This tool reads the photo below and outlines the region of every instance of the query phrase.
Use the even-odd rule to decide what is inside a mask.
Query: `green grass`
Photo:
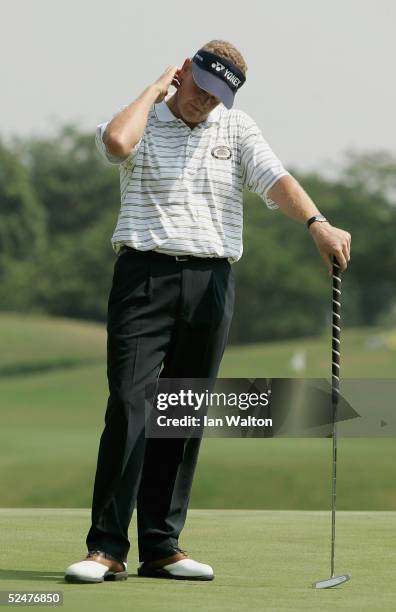
[[[65,368],[73,365],[102,363],[105,359],[106,351],[106,331],[105,324],[41,315],[21,315],[13,313],[0,313],[0,334],[3,345],[9,349],[0,353],[0,373],[33,369],[41,365],[43,369],[52,365]],[[330,332],[321,337],[292,339],[280,341],[227,347],[219,373],[219,377],[281,377],[296,376],[290,365],[290,360],[295,350],[302,349],[306,350],[307,369],[302,375],[308,377],[327,377],[331,376],[330,363],[331,339]],[[381,328],[353,328],[342,330],[342,377],[396,377],[396,330]],[[369,348],[370,338],[381,338],[385,344],[377,348]]]
[[[220,377],[296,377],[301,376],[314,378],[319,377],[331,378],[331,338],[330,333],[318,338],[303,338],[238,346],[228,346],[224,356],[219,374]],[[394,378],[396,374],[396,331],[381,328],[354,328],[342,330],[341,367],[341,377],[374,378]],[[306,352],[306,372],[297,375],[291,368],[290,361],[295,351],[302,349]],[[370,348],[370,340],[374,338],[381,339],[385,344],[377,348]]]
[[[108,395],[105,358],[106,340],[105,325],[62,319],[2,313],[0,317],[0,333],[7,350],[0,355],[0,404],[1,417],[0,440],[0,483],[3,507],[89,507],[99,440],[104,423],[104,414]],[[203,440],[190,506],[196,508],[327,509],[330,504],[329,489],[331,461],[331,441],[324,439],[208,439]],[[339,445],[338,503],[341,510],[396,510],[396,490],[394,486],[394,466],[396,462],[396,445],[393,438],[361,439],[341,438]],[[329,377],[329,337],[303,339],[227,348],[219,373],[219,377],[296,377],[290,368],[290,359],[296,349],[303,347],[307,355],[306,377]],[[342,373],[346,377],[395,377],[396,331],[381,329],[349,329],[343,333]],[[368,348],[368,339],[373,336],[383,337],[384,345],[374,350]]]
[[[180,544],[194,558],[214,566],[215,578],[212,582],[165,581],[160,579],[140,578],[136,575],[137,559],[135,538],[136,518],[132,519],[130,530],[131,549],[128,559],[129,580],[123,582],[73,585],[64,582],[63,575],[65,568],[85,555],[85,538],[90,518],[88,509],[29,509],[12,508],[0,510],[0,529],[3,537],[0,552],[1,590],[59,590],[63,592],[65,610],[103,611],[108,610],[151,612],[155,610],[228,612],[289,611],[386,611],[395,609],[396,512],[338,512],[337,521],[336,573],[352,572],[351,581],[337,588],[320,591],[310,588],[313,581],[329,577],[330,531],[330,512],[317,512],[232,510],[190,510]]]
[[[57,367],[68,367],[77,366],[81,363],[92,363],[104,360],[106,355],[105,332],[105,327],[96,323],[87,321],[81,321],[58,317],[50,317],[43,315],[0,313],[0,336],[2,340],[2,346],[8,348],[0,352],[0,373],[4,374],[16,372],[27,372],[37,370],[40,366],[43,371]]]
[[[0,577],[2,590],[63,590],[65,610],[95,610],[182,611],[274,611],[395,610],[396,513],[372,510],[396,510],[394,471],[396,448],[393,438],[367,439],[340,438],[337,489],[337,573],[352,572],[352,580],[338,589],[314,591],[310,583],[329,576],[330,526],[331,439],[203,439],[186,526],[179,544],[195,558],[214,565],[216,577],[212,583],[195,583],[137,578],[136,517],[134,513],[130,528],[129,581],[94,585],[69,585],[62,580],[65,567],[85,555],[85,539],[90,523],[90,507],[97,452],[107,399],[105,325],[41,316],[25,316],[3,313],[0,317],[0,331],[5,349],[0,356],[0,484],[2,495],[0,514]],[[308,369],[300,376],[330,378],[330,336],[236,347],[228,346],[219,373],[219,377],[296,377],[289,364],[294,351],[305,348]],[[396,331],[381,329],[352,329],[343,331],[342,377],[395,377]],[[376,349],[369,349],[369,338],[382,337],[384,344]]]

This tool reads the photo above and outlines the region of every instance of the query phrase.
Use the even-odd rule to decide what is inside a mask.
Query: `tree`
[[[11,308],[22,309],[29,308],[34,301],[34,289],[37,270],[37,263],[47,248],[46,217],[45,209],[40,204],[37,199],[27,171],[16,154],[0,140],[0,193],[1,211],[0,234],[0,299],[3,309]]]

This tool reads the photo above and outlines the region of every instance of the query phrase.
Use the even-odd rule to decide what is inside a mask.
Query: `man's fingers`
[[[344,253],[341,246],[337,249],[331,254],[334,254],[336,258],[338,263],[340,266],[342,271],[344,271],[347,267],[347,259],[344,255]]]
[[[348,255],[349,255],[348,260],[348,262],[350,258],[351,246],[351,234],[349,233],[347,233],[348,245]]]
[[[321,255],[328,269],[328,275],[331,276],[332,274],[332,263],[329,255],[327,252],[321,251]]]
[[[347,267],[347,260],[343,253],[342,249],[337,249],[330,253],[326,252],[321,252],[322,257],[324,260],[328,269],[328,274],[331,278],[333,270],[333,255],[335,256],[338,263],[343,272]]]
[[[350,258],[350,256],[349,243],[345,243],[343,246],[343,254],[346,262],[349,262]]]
[[[331,232],[334,236],[329,235],[328,231],[314,235],[314,238],[320,253],[328,269],[329,276],[332,277],[333,265],[333,257],[335,257],[339,266],[340,266],[341,271],[345,271],[350,260],[351,236],[349,232],[332,227]]]

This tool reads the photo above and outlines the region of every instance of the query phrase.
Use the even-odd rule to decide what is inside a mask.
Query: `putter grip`
[[[332,277],[333,281],[332,286],[332,400],[335,405],[338,401],[340,376],[340,342],[341,320],[341,269],[335,256],[333,254],[332,259],[333,264]]]

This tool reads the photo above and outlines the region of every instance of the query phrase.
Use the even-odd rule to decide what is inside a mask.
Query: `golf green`
[[[214,566],[215,578],[213,582],[171,581],[136,577],[137,557],[135,538],[136,516],[131,520],[130,533],[132,545],[128,560],[129,580],[117,583],[83,584],[66,584],[63,579],[63,572],[67,565],[82,559],[85,554],[85,537],[90,518],[89,509],[0,508],[0,526],[2,537],[0,552],[1,590],[24,591],[35,590],[62,591],[64,599],[63,609],[89,611],[135,610],[141,612],[163,610],[214,611],[292,611],[376,610],[387,611],[395,609],[396,586],[394,579],[396,563],[396,512],[341,512],[337,514],[336,573],[352,572],[352,580],[337,588],[320,591],[311,588],[311,582],[329,577],[330,533],[330,512],[320,511],[204,510],[190,510],[180,544],[193,558]]]

